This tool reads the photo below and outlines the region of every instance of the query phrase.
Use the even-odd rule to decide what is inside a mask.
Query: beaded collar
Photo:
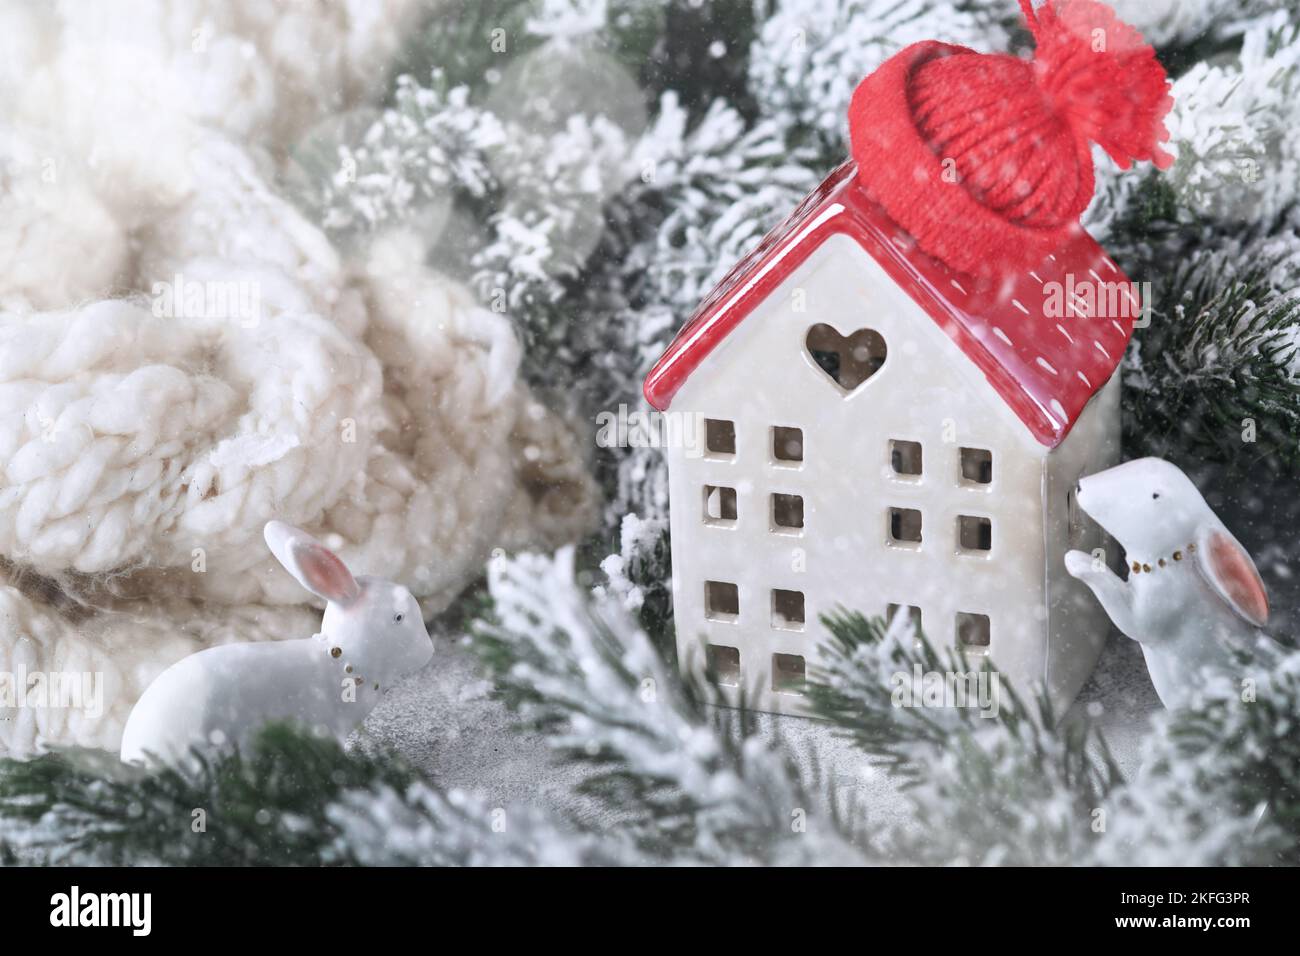
[[[1154,567],[1149,563],[1134,560],[1130,564],[1131,573],[1151,573],[1169,565],[1163,556],[1157,559]],[[1174,562],[1179,562],[1183,560],[1185,550],[1180,549],[1173,552],[1170,559]],[[1189,543],[1185,549],[1186,553],[1194,553],[1198,546],[1194,543]]]
[[[353,674],[353,666],[349,663],[344,662],[344,668],[345,674],[349,675],[355,687],[359,688],[367,681],[363,676]],[[328,646],[327,642],[324,642],[327,647],[330,657],[336,660],[340,659],[342,655],[342,651],[341,647],[335,646]],[[380,690],[380,686],[377,681],[374,685],[374,691]],[[321,634],[314,635],[323,641],[325,635]]]

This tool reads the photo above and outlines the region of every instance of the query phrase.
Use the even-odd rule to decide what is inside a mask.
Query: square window
[[[920,510],[904,508],[892,507],[888,510],[889,525],[889,543],[898,545],[911,546],[919,545],[922,539],[922,516]]]
[[[704,520],[706,524],[720,525],[734,523],[737,518],[737,496],[734,488],[720,486],[704,485]]]
[[[891,466],[894,473],[901,476],[916,477],[922,475],[922,447],[919,442],[904,440],[890,440],[890,447]]]
[[[922,632],[922,614],[920,608],[915,606],[906,606],[905,609],[917,637],[919,638]],[[897,612],[904,606],[892,603],[887,605],[886,616],[886,627],[891,624]]]
[[[771,497],[772,503],[772,530],[784,533],[798,533],[804,526],[804,515],[803,498],[798,495],[778,493],[773,493]]]
[[[805,674],[805,660],[801,656],[785,654],[774,654],[772,660],[772,690],[777,693],[802,696],[804,692]]]
[[[729,420],[718,420],[705,418],[705,443],[706,451],[712,456],[735,456],[735,429],[734,422]]]
[[[990,645],[990,620],[987,615],[967,612],[958,612],[956,616],[956,631],[958,644],[966,650],[981,653],[987,653]]]
[[[706,649],[707,669],[720,685],[729,686],[738,686],[740,682],[740,656],[738,648],[716,645],[708,645]]]
[[[772,452],[774,461],[778,463],[794,464],[803,462],[803,434],[801,428],[781,426],[773,426],[772,431]]]
[[[805,622],[805,598],[802,592],[778,589],[772,589],[772,627],[789,630],[803,630]]]
[[[980,552],[988,553],[991,549],[991,522],[990,518],[964,515],[959,515],[958,520],[958,535],[960,548],[965,551]]]
[[[963,447],[960,450],[960,471],[961,477],[965,482],[977,484],[989,484],[992,480],[992,456],[989,450]]]
[[[739,609],[738,586],[734,583],[705,581],[705,608],[706,616],[709,620],[730,622],[738,619]]]

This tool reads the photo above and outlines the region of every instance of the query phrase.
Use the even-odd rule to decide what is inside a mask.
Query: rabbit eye
[[[1153,500],[1158,498],[1160,497],[1160,493],[1155,491],[1152,495]]]
[[[404,614],[401,612],[399,612],[394,615],[393,620],[394,624],[400,624],[404,619]]]

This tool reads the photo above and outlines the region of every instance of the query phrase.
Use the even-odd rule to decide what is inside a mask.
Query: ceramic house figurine
[[[1093,191],[1089,139],[1124,166],[1134,159],[1170,161],[1158,147],[1169,102],[1166,76],[1142,38],[1101,4],[1075,0],[1025,12],[1038,44],[1035,62],[929,42],[907,47],[861,83],[849,108],[853,155],[711,293],[648,375],[644,393],[654,408],[683,418],[694,438],[669,449],[674,604],[679,656],[684,668],[711,669],[753,706],[777,713],[802,713],[801,683],[828,634],[818,618],[841,607],[871,614],[909,613],[936,644],[960,643],[973,655],[987,654],[1021,688],[1043,683],[1059,705],[1070,701],[1090,674],[1108,630],[1106,618],[1063,564],[1066,550],[1104,548],[1102,536],[1071,500],[1078,478],[1116,463],[1119,451],[1118,366],[1142,310],[1137,289],[1077,222]]]

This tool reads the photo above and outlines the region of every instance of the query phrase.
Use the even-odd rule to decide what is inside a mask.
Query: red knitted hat
[[[999,267],[1036,265],[1074,230],[1095,189],[1089,142],[1096,142],[1125,170],[1133,160],[1149,160],[1164,170],[1174,159],[1158,145],[1169,138],[1162,121],[1172,104],[1166,73],[1139,32],[1118,19],[1109,7],[1095,0],[1051,0],[1035,13],[1029,0],[1019,0],[1037,47],[1032,62],[1005,54],[981,54],[966,48],[927,40],[905,48],[858,84],[849,109],[851,144],[860,182],[926,253],[965,273],[981,273]]]

